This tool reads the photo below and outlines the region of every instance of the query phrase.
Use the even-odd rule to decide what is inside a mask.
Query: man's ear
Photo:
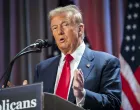
[[[85,24],[81,23],[80,22],[78,32],[80,36],[84,33],[84,25]]]

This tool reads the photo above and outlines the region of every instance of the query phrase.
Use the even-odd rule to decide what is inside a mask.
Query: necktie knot
[[[68,53],[65,57],[65,60],[69,62],[71,62],[73,59],[73,57],[69,54]]]

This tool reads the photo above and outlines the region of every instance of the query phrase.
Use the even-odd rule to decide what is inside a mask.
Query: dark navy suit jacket
[[[78,68],[81,68],[84,74],[84,80],[85,78],[84,87],[86,91],[85,102],[83,107],[86,109],[95,110],[119,110],[121,103],[121,88],[120,69],[120,65],[119,60],[115,57],[111,55],[104,52],[94,51],[86,47],[86,48],[83,55],[79,65]],[[35,78],[34,79],[35,82],[39,82],[43,81],[44,83],[44,92],[54,93],[54,89],[57,72],[58,67],[60,59],[61,56],[56,56],[43,61],[36,66]],[[75,97],[74,97],[72,88],[71,87],[68,100],[74,103],[75,103]]]

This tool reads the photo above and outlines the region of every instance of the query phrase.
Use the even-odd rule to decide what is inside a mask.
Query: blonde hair
[[[53,17],[58,15],[59,14],[65,13],[73,17],[74,19],[73,18],[74,22],[74,23],[78,24],[83,23],[83,20],[81,12],[79,8],[75,5],[67,5],[69,6],[59,7],[54,9],[49,12],[49,16],[48,17],[50,22]]]

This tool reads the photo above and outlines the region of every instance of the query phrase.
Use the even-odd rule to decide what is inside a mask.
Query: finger
[[[27,85],[28,83],[27,79],[26,81],[25,79],[23,82],[23,85]]]
[[[82,84],[79,80],[75,80],[73,84],[73,86],[80,88],[83,88],[83,82]]]
[[[78,70],[77,68],[74,72],[74,77],[76,80],[77,76]]]
[[[9,87],[13,87],[14,85],[9,81],[8,80],[7,86]]]
[[[80,72],[77,68],[74,73],[74,78],[75,80],[79,80],[79,78],[78,78],[80,73],[78,72]]]
[[[75,77],[77,77],[74,79],[81,81],[79,82],[84,83],[84,79],[83,75],[82,70],[78,69],[80,70],[77,70]]]
[[[80,87],[73,86],[73,89],[78,92],[84,90],[82,89],[84,88]]]
[[[77,79],[82,85],[83,81],[82,77],[80,73],[78,73],[77,78]]]
[[[79,76],[82,82],[84,83],[84,77],[83,73],[81,69],[79,69]]]
[[[77,80],[76,78],[77,84],[78,82],[80,86],[83,86],[83,82],[80,76],[78,76]]]
[[[75,87],[80,89],[78,90],[82,90],[84,86],[83,82],[82,84],[80,80],[74,79],[73,84],[73,89],[75,89]]]
[[[3,88],[5,88],[3,84],[2,87]],[[7,84],[6,87],[9,87]]]
[[[80,75],[82,75],[79,70],[75,70],[74,81],[75,82],[74,85],[78,85],[83,86],[84,81],[83,80],[82,76]],[[77,84],[78,83],[80,84]]]

